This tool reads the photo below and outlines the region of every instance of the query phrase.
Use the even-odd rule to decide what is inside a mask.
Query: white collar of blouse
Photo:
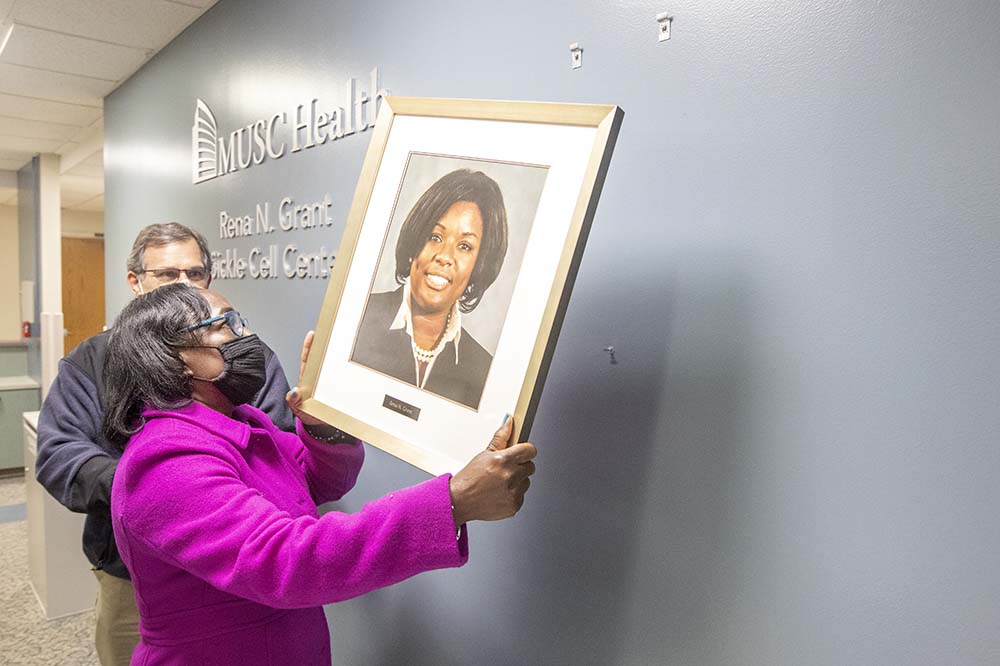
[[[403,287],[402,301],[389,329],[394,330],[404,329],[412,340],[413,336],[412,315],[410,304],[410,286],[407,281]],[[457,302],[452,305],[451,317],[444,338],[444,343],[453,342],[455,351],[455,363],[458,364],[458,347],[461,336],[461,313]]]

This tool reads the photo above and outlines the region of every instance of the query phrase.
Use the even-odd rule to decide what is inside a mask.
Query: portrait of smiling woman
[[[493,357],[463,326],[463,316],[475,310],[500,273],[508,248],[508,219],[499,184],[481,171],[459,168],[438,179],[421,195],[402,223],[394,253],[396,290],[370,294],[350,360],[474,409],[478,407]]]

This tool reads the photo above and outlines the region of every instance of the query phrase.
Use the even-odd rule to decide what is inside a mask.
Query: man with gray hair
[[[86,339],[60,361],[59,370],[41,410],[38,427],[37,479],[56,499],[70,510],[86,514],[82,549],[93,567],[99,585],[95,608],[97,652],[102,666],[127,665],[138,642],[138,613],[129,574],[115,545],[110,512],[111,487],[121,451],[104,437],[101,426],[105,407],[102,375],[109,330]],[[203,235],[178,223],[153,224],[139,231],[128,258],[126,280],[135,296],[178,281],[205,288],[211,283],[211,257]],[[284,399],[289,387],[284,372],[274,352],[265,346],[267,382],[251,403],[263,411],[283,430],[294,431],[294,418]]]

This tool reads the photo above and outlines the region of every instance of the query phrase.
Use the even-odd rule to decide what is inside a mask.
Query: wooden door
[[[104,244],[103,239],[84,239],[63,237],[62,242],[62,293],[64,320],[64,327],[67,331],[63,348],[68,355],[81,341],[101,331],[105,323],[105,299]]]

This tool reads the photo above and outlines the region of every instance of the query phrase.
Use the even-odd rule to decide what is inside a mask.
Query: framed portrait
[[[316,328],[316,335],[301,386],[305,411],[432,474],[458,471],[487,444],[507,413],[515,418],[515,442],[527,439],[623,115],[617,106],[386,97],[380,110]]]

